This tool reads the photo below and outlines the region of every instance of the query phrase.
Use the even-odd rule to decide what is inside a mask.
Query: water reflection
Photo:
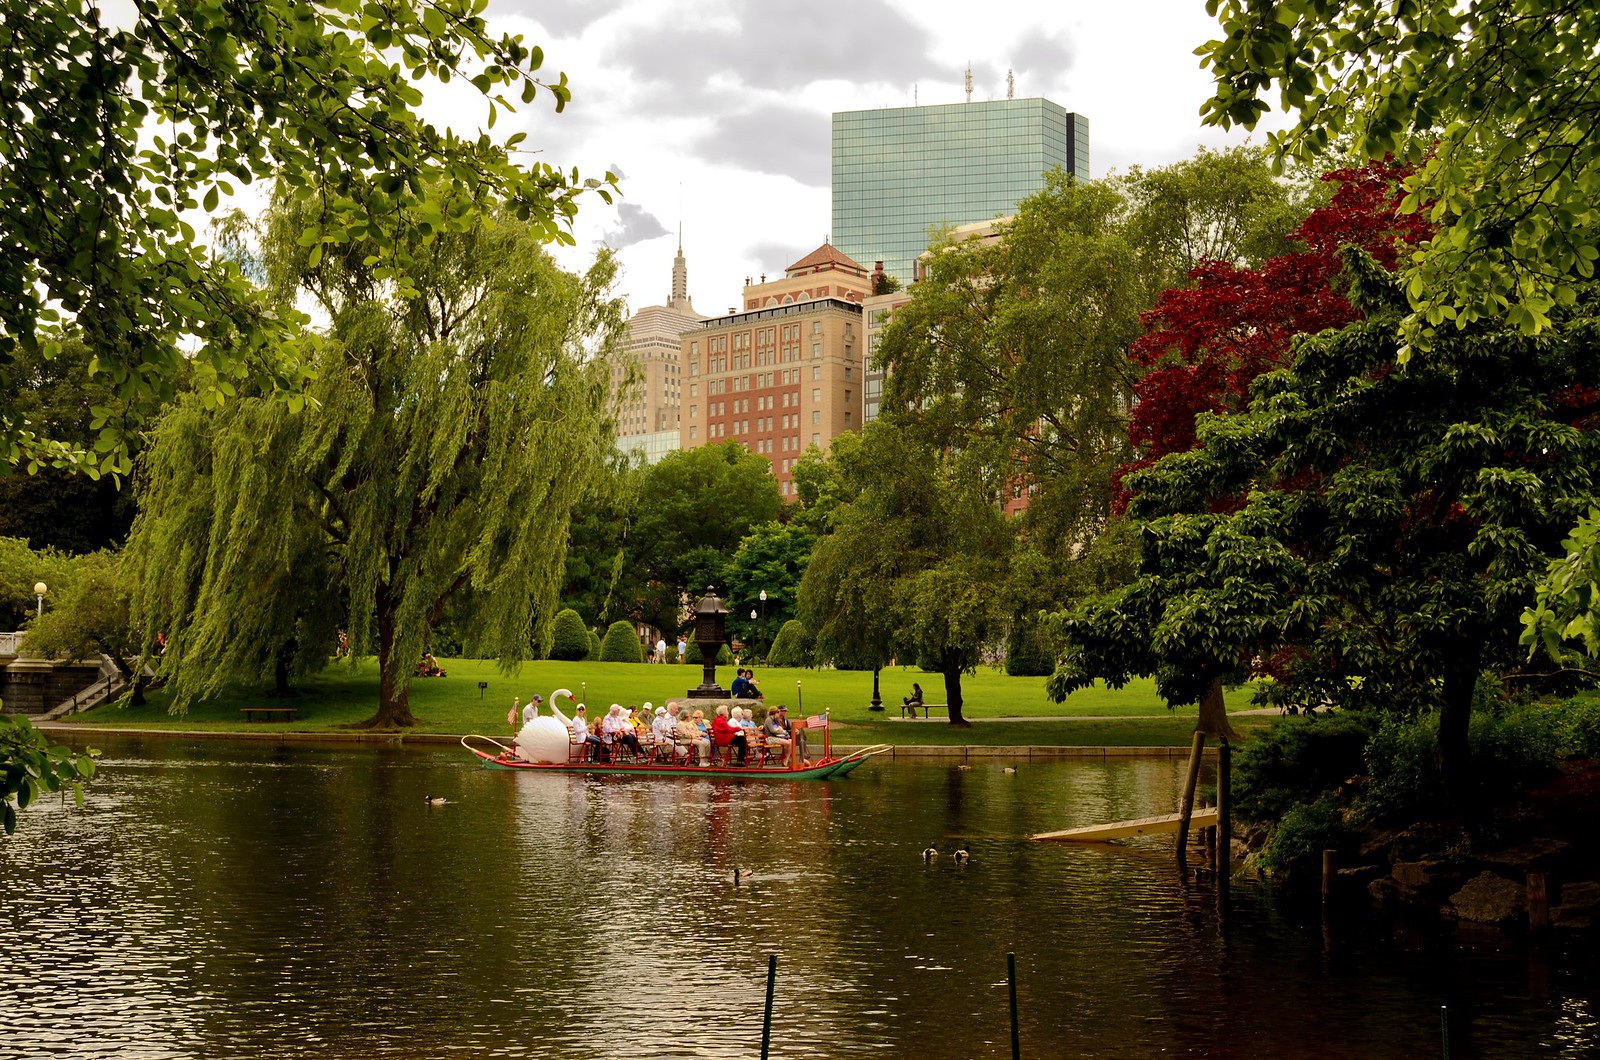
[[[1031,832],[1168,810],[1176,801],[1183,766],[1167,759],[1002,768],[875,764],[834,785],[557,777],[484,771],[452,749],[258,747],[132,741],[113,745],[87,808],[53,802],[28,810],[23,831],[0,847],[0,932],[33,942],[40,959],[0,1011],[0,1052],[22,1056],[521,1057],[752,1057],[758,1052],[767,953],[779,953],[774,1057],[915,1055],[929,1060],[1010,1055],[1005,952],[1016,951],[1023,1054],[1033,1057],[1438,1056],[1440,1005],[1451,1005],[1453,1056],[1578,1056],[1600,1045],[1592,958],[1554,952],[1540,980],[1517,948],[1460,953],[1423,938],[1388,940],[1366,927],[1329,949],[1315,916],[1252,884],[1233,888],[1231,932],[1220,932],[1214,888],[1178,879],[1162,840],[1091,849],[1025,842]],[[965,841],[972,864],[920,860],[930,840],[946,852]],[[735,887],[734,866],[755,874]]]

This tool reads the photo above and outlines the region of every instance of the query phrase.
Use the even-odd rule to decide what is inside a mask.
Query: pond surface
[[[1015,952],[1023,1057],[1440,1057],[1442,1006],[1449,1006],[1451,1057],[1592,1057],[1600,1046],[1600,981],[1593,955],[1558,941],[1548,953],[1489,935],[1467,948],[1353,918],[1325,935],[1314,906],[1250,882],[1234,883],[1223,929],[1214,886],[1177,879],[1169,839],[1095,848],[1027,842],[1032,832],[1171,811],[1181,784],[1181,759],[1002,766],[874,762],[836,784],[597,779],[485,771],[458,749],[259,745],[102,737],[103,767],[84,809],[51,799],[24,812],[20,832],[0,842],[0,934],[12,959],[0,1017],[0,1057],[758,1057],[769,954],[778,954],[772,1057],[1010,1057],[1007,952]],[[928,843],[971,846],[970,865],[920,859]],[[735,866],[755,874],[736,888]]]

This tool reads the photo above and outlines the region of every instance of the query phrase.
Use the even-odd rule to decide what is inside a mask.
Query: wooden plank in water
[[[1178,830],[1181,814],[1171,814],[1113,823],[1087,826],[1033,835],[1031,839],[1073,842],[1098,842],[1141,835],[1174,832]],[[1216,807],[1197,807],[1191,812],[1191,829],[1211,826],[1217,823]]]

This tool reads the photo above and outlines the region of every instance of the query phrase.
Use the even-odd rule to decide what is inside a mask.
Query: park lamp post
[[[881,667],[875,665],[873,672],[873,691],[872,698],[868,709],[871,711],[884,711],[880,694],[879,676]]]
[[[766,609],[767,593],[764,589],[759,592],[759,598],[761,605],[761,663],[765,665],[767,656],[770,651],[770,644],[767,638]]]
[[[36,583],[33,588],[36,595],[36,617],[42,617],[42,603],[44,595],[48,592],[48,585],[41,581]]]

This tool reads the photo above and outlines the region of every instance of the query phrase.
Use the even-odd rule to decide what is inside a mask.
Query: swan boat
[[[822,758],[786,766],[771,760],[759,749],[747,755],[745,766],[715,761],[705,764],[688,763],[670,752],[644,747],[634,756],[615,746],[605,757],[590,757],[584,745],[570,741],[571,724],[555,705],[559,696],[573,697],[568,689],[557,689],[550,695],[550,716],[534,717],[508,745],[495,738],[477,734],[462,736],[461,745],[479,759],[486,768],[558,773],[660,776],[725,779],[822,780],[843,778],[874,755],[891,749],[886,743],[859,748],[837,757],[831,754],[827,740],[827,714],[819,715],[800,723],[808,729],[821,728],[824,745]]]

